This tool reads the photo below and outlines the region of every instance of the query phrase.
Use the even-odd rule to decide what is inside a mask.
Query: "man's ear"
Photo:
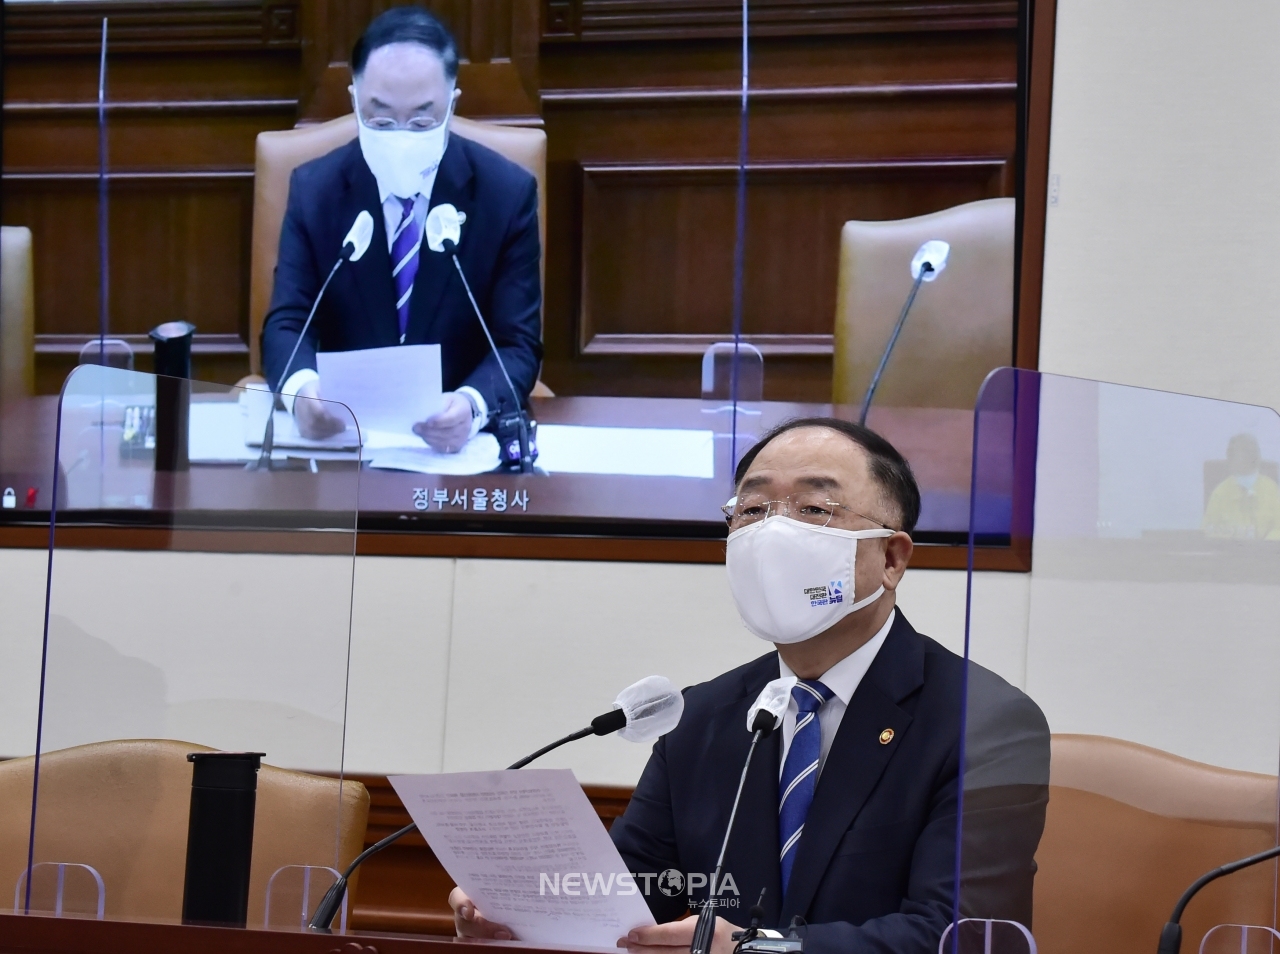
[[[913,542],[909,534],[899,531],[885,540],[885,568],[882,582],[886,590],[894,591],[906,570],[913,550]]]

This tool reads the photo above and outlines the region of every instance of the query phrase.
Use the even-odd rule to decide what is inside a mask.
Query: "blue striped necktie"
[[[785,760],[779,785],[779,833],[782,892],[785,896],[809,809],[813,799],[821,756],[821,731],[817,712],[834,693],[818,680],[800,680],[791,691],[798,708],[795,729]]]
[[[415,199],[398,199],[402,206],[402,218],[392,240],[392,258],[400,341],[404,343],[409,317],[409,305],[415,277],[419,266],[419,254],[422,238],[422,230],[416,226],[413,214]]]

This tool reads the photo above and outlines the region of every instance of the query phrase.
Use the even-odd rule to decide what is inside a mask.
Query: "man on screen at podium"
[[[1003,918],[1030,925],[1034,856],[1043,828],[1048,794],[1049,734],[1044,715],[1028,697],[989,671],[970,664],[966,697],[964,660],[914,629],[895,602],[910,557],[921,498],[909,465],[887,441],[864,427],[828,418],[792,421],[770,432],[745,455],[736,473],[736,495],[729,505],[728,580],[743,623],[775,651],[685,692],[685,710],[678,727],[657,742],[625,813],[610,829],[613,840],[659,924],[634,930],[618,944],[640,954],[676,954],[689,949],[697,910],[710,901],[719,914],[711,954],[731,954],[734,925],[745,926],[763,890],[764,927],[786,931],[796,917],[803,919],[804,951],[819,954],[936,954],[955,902],[957,825],[962,779],[964,828],[959,908],[962,916]],[[781,677],[796,677],[781,728],[763,739],[751,764],[718,891],[707,891],[750,742],[747,712],[765,685]],[[477,936],[509,936],[457,889],[450,899],[459,933]]]
[[[415,5],[390,8],[371,23],[352,49],[352,92],[358,127],[358,139],[294,170],[281,235],[272,299],[261,338],[267,380],[296,412],[299,432],[320,439],[343,429],[321,402],[292,400],[296,396],[323,398],[323,384],[316,371],[316,352],[440,343],[444,406],[414,428],[436,450],[455,453],[501,409],[517,410],[450,256],[430,250],[422,237],[429,209],[451,203],[465,217],[457,255],[521,399],[526,399],[536,380],[541,356],[540,311],[540,247],[536,180],[527,171],[485,147],[448,132],[457,98],[458,51],[453,37],[432,15]],[[286,376],[285,369],[310,310],[359,212],[370,212],[376,230],[367,252],[335,273]]]

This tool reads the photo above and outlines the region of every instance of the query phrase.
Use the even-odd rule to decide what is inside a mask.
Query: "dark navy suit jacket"
[[[849,703],[820,775],[785,898],[781,896],[777,822],[781,732],[763,739],[751,765],[725,863],[739,893],[741,904],[718,912],[741,926],[764,888],[765,926],[785,929],[796,914],[808,922],[805,949],[820,954],[864,952],[936,954],[941,933],[953,917],[964,660],[914,630],[900,611],[882,647]],[[625,814],[612,827],[613,840],[643,889],[643,872],[712,873],[749,743],[745,714],[763,686],[780,675],[776,652],[685,691],[686,709],[678,727],[657,742]],[[1026,696],[986,670],[971,665],[970,685],[979,709],[968,737],[962,915],[1011,918],[1029,925],[1034,855],[1043,827],[1048,785],[1049,732],[1039,708]],[[667,897],[650,878],[649,904],[658,921],[675,920],[707,898],[706,888]],[[717,897],[720,902],[735,897],[727,889]]]
[[[376,182],[355,140],[328,154],[298,167],[292,174],[271,303],[262,331],[262,351],[267,379],[275,388],[319,289],[340,252],[342,241],[361,209],[372,214],[376,231],[368,250],[358,262],[343,264],[331,283],[289,372],[316,367],[315,353],[398,345],[399,331],[385,220]],[[542,355],[540,253],[536,180],[526,171],[491,150],[458,135],[450,136],[434,185],[429,206],[451,203],[466,215],[457,255],[523,402],[536,382]],[[430,251],[424,242],[412,295],[405,344],[441,344],[443,386],[446,392],[467,384],[482,394],[492,413],[514,403],[449,256]]]

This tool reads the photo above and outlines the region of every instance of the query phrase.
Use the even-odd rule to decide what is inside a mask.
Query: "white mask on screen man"
[[[878,600],[884,592],[883,585],[861,600],[855,600],[854,583],[858,540],[892,536],[894,531],[887,529],[852,531],[808,524],[777,515],[732,532],[727,541],[727,574],[735,602],[746,627],[759,637],[774,643],[797,643],[825,631],[846,616]]]
[[[361,152],[381,189],[401,198],[411,198],[422,192],[426,177],[437,169],[442,159],[447,143],[448,126],[452,111],[452,106],[443,123],[428,131],[415,131],[403,129],[381,130],[368,127],[362,120],[358,120],[358,133]]]

